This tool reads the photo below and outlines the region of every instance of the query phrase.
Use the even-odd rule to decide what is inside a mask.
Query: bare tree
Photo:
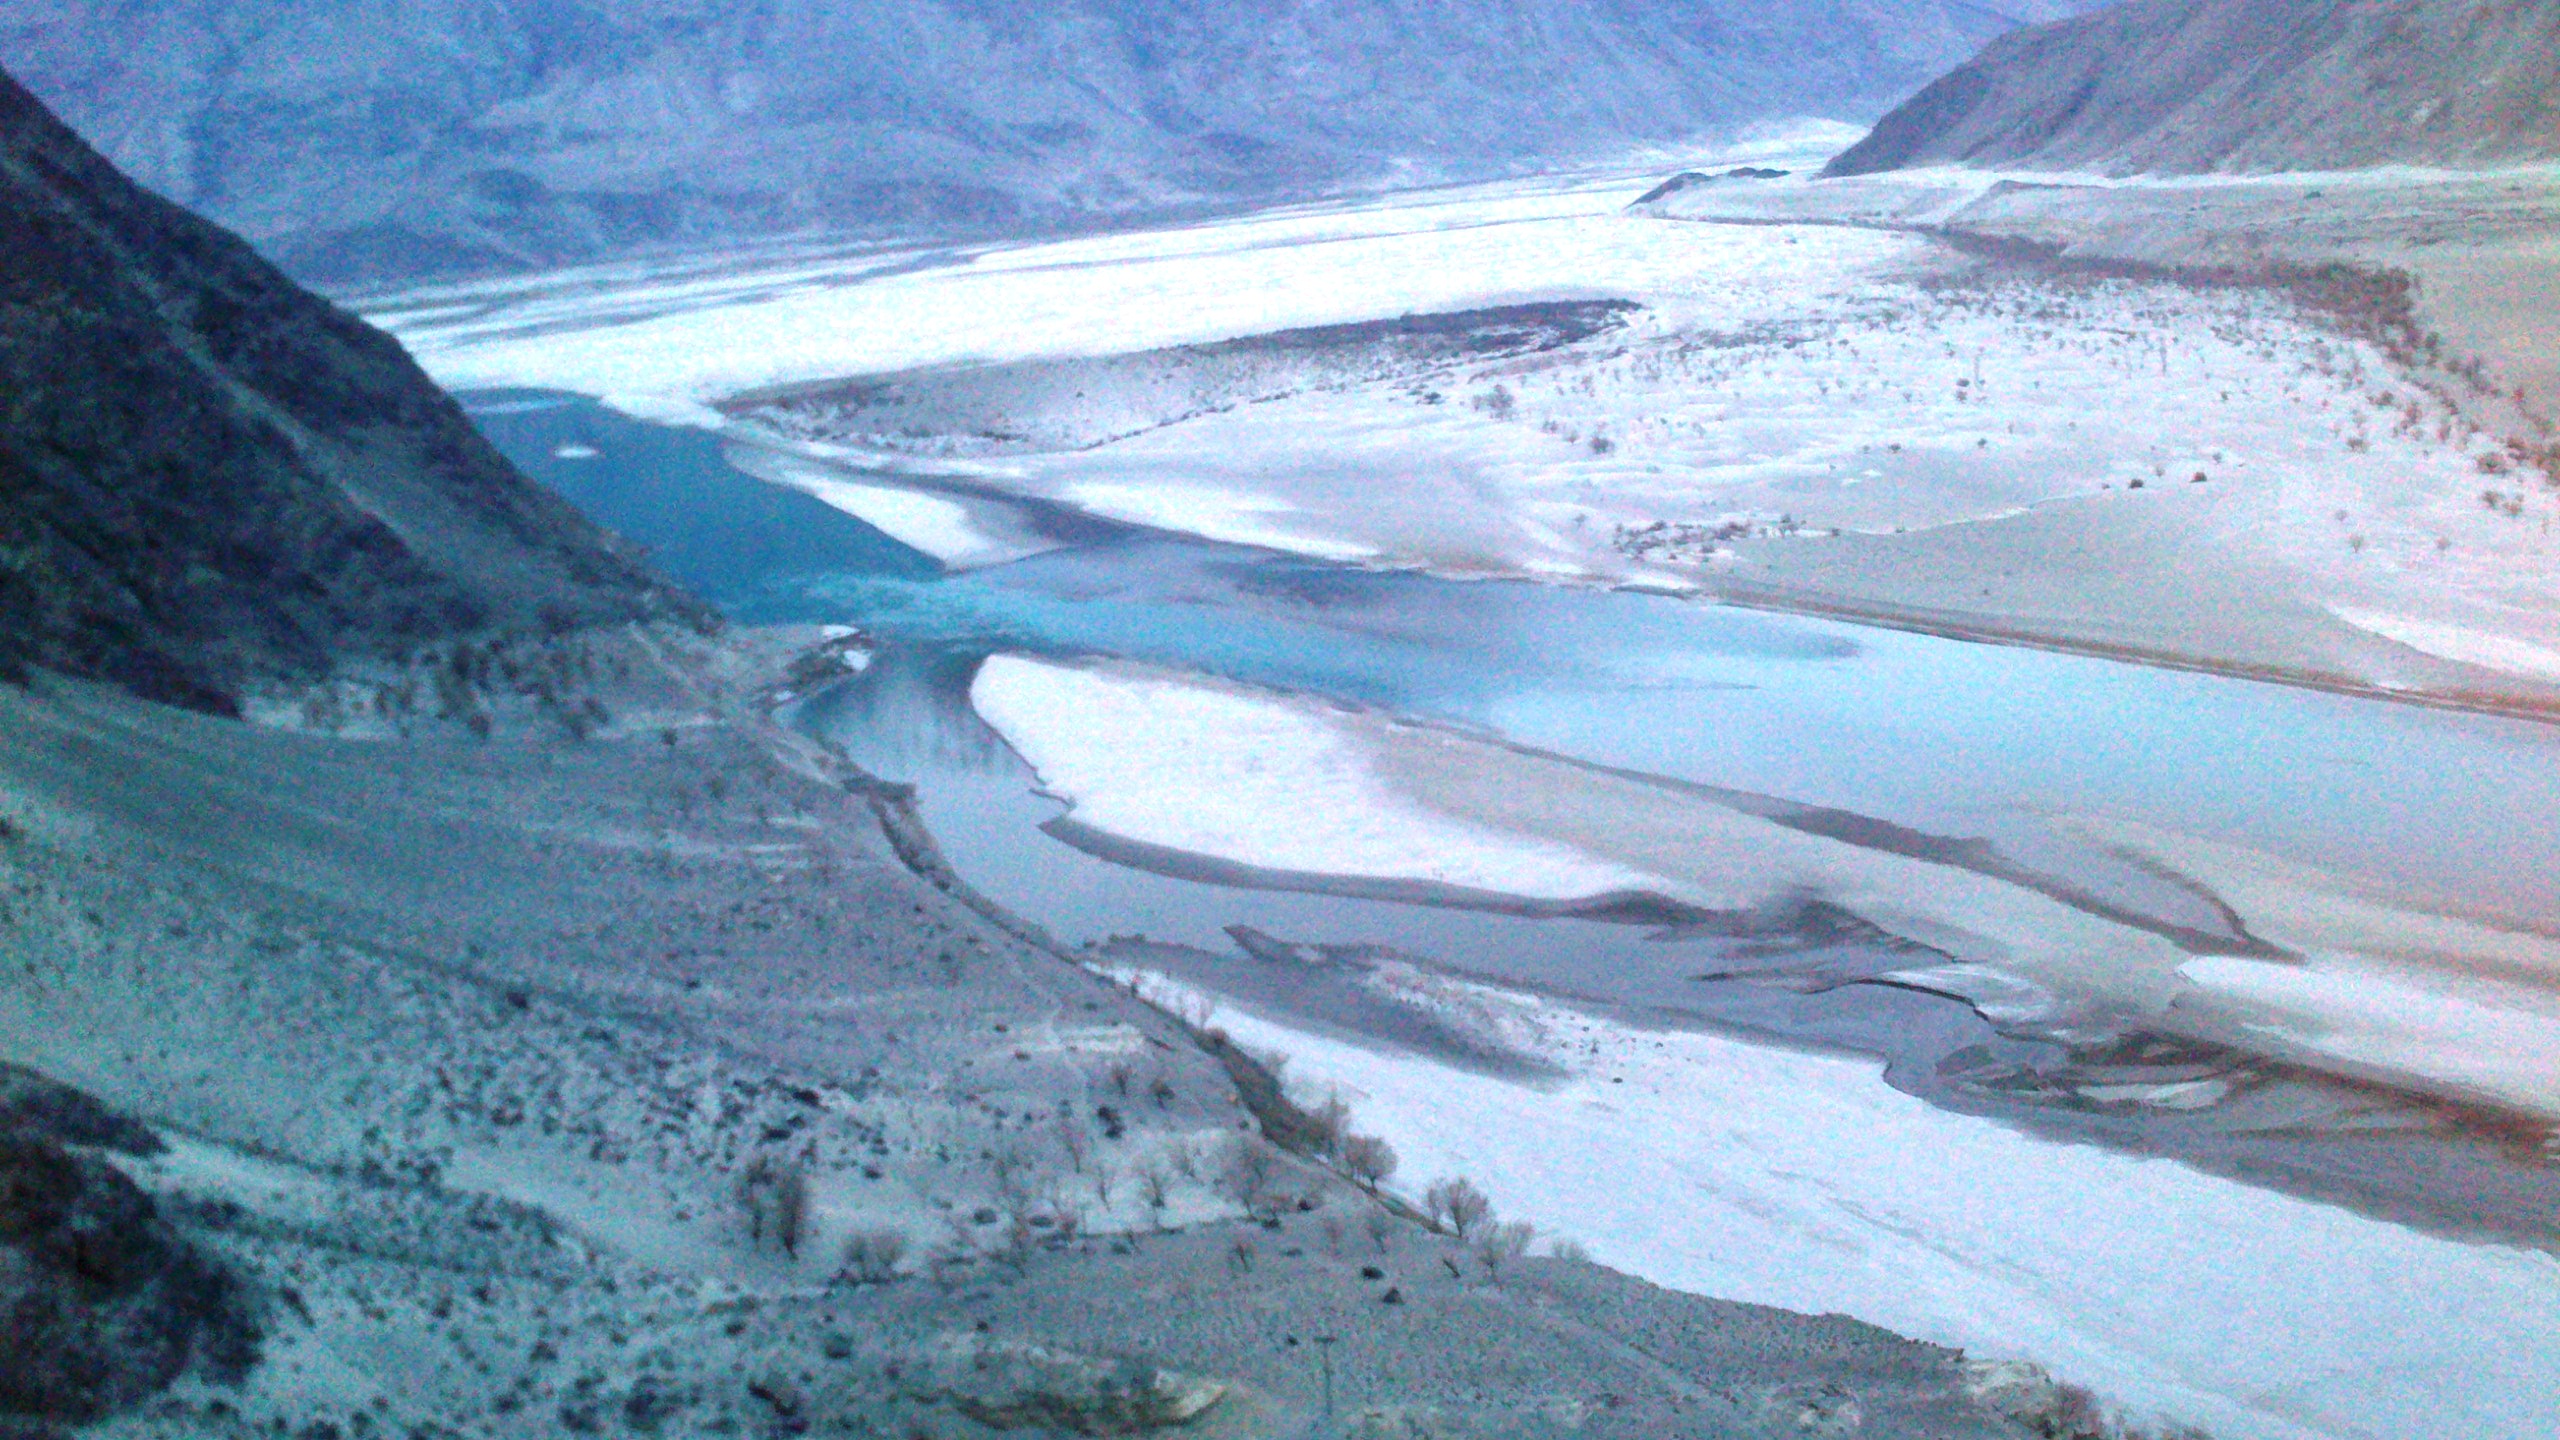
[[[999,1242],[993,1252],[994,1257],[1011,1268],[1018,1274],[1027,1268],[1032,1248],[1038,1237],[1027,1212],[1017,1211],[1007,1217]]]
[[[1027,1196],[1026,1173],[1030,1168],[1030,1159],[1019,1147],[1009,1144],[994,1153],[990,1161],[999,1198],[1009,1202],[1018,1202]]]
[[[750,1162],[737,1181],[736,1197],[748,1227],[751,1247],[761,1248],[770,1219],[766,1195],[774,1173],[773,1161],[766,1157],[758,1157]]]
[[[1082,1174],[1092,1151],[1092,1138],[1075,1115],[1068,1111],[1061,1111],[1056,1118],[1054,1128],[1059,1144],[1066,1154],[1075,1173]]]
[[[1534,1228],[1526,1222],[1507,1221],[1484,1225],[1475,1245],[1476,1259],[1489,1278],[1498,1280],[1503,1268],[1526,1253],[1535,1236]]]
[[[1434,1225],[1464,1239],[1491,1216],[1491,1205],[1488,1197],[1470,1181],[1461,1176],[1436,1181],[1426,1190],[1423,1209]]]
[[[1397,1168],[1398,1158],[1392,1146],[1383,1138],[1363,1135],[1350,1135],[1343,1140],[1338,1151],[1338,1159],[1345,1174],[1363,1188],[1373,1193]]]
[[[901,1229],[881,1228],[856,1232],[846,1239],[843,1249],[843,1272],[864,1283],[881,1283],[893,1278],[908,1248],[908,1237]]]
[[[944,1216],[945,1240],[926,1255],[926,1266],[938,1283],[949,1283],[956,1279],[977,1256],[976,1236],[972,1223],[966,1215],[953,1213]]]
[[[1170,1179],[1160,1164],[1151,1161],[1138,1175],[1139,1192],[1150,1212],[1152,1222],[1161,1228],[1163,1221],[1163,1214],[1169,1199]]]
[[[1256,1136],[1238,1135],[1230,1142],[1220,1160],[1219,1181],[1222,1191],[1256,1217],[1263,1215],[1272,1198],[1272,1192],[1280,1167],[1279,1157],[1273,1148]]]

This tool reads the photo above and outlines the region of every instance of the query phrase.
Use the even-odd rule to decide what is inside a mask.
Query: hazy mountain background
[[[2105,11],[2005,36],[1881,121],[1868,139],[1833,162],[1832,173],[1858,173],[1949,161],[2131,172],[2271,171],[2352,167],[2393,162],[2458,164],[2560,158],[2560,0],[2133,0]]]
[[[127,174],[244,234],[301,277],[334,281],[541,263],[655,245],[822,229],[1023,227],[1388,181],[1452,178],[1713,135],[1761,119],[1820,115],[1864,122],[2017,24],[2088,9],[2086,0],[1048,0],[0,0],[0,60]]]

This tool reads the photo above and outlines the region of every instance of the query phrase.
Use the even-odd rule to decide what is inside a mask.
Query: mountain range
[[[2015,25],[2087,9],[2087,0],[1599,0],[1573,5],[1497,0],[652,0],[611,6],[588,0],[0,0],[0,60],[117,165],[149,187],[240,232],[301,278],[335,282],[524,266],[684,244],[795,233],[1021,229],[1391,183],[1457,178],[1708,139],[1756,121],[1811,115],[1864,121]]]

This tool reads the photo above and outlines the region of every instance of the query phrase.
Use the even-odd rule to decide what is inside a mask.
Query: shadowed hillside
[[[1884,118],[1867,139],[1838,157],[1825,173],[1845,175],[1951,162],[2116,172],[2272,171],[2356,167],[2392,162],[2460,165],[2560,157],[2560,4],[2552,0],[2383,0],[2136,0],[2097,13],[2004,36]]]
[[[114,680],[148,697],[228,713],[248,678],[318,676],[344,655],[396,653],[430,637],[488,628],[556,631],[588,623],[697,612],[575,511],[516,474],[390,338],[296,286],[238,240],[126,181],[9,78],[0,74],[0,671],[34,666]]]

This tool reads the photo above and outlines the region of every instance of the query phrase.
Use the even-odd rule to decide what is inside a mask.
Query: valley
[[[2546,490],[2506,445],[2531,415],[2407,360],[2331,297],[2284,284],[2006,259],[1966,243],[1787,211],[1837,196],[1769,180],[1623,209],[1646,185],[1598,175],[1051,246],[863,264],[865,277],[789,288],[751,267],[618,295],[572,274],[507,293],[441,288],[367,300],[447,384],[510,398],[482,420],[531,472],[609,509],[614,470],[680,446],[706,497],[752,481],[812,499],[937,562],[713,559],[687,581],[769,618],[857,627],[862,673],[789,699],[784,719],[918,793],[922,816],[970,884],[1151,996],[1288,1055],[1292,1085],[1342,1098],[1406,1153],[1501,1157],[1504,1205],[1659,1283],[1858,1315],[1977,1353],[2030,1354],[2150,1415],[2236,1436],[2410,1433],[2455,1396],[2471,1432],[2533,1434],[2537,1321],[2498,1331],[2511,1382],[2479,1380],[2480,1315],[2534,1316],[2549,1301],[2550,897],[2543,886],[2552,598],[2535,576]],[[2190,1327],[2194,1216],[2225,1205],[2247,1251],[2215,1250],[2215,1273],[2273,1316],[2337,1305],[2309,1350],[2279,1332]],[[1950,1157],[1963,1179],[1766,1158],[1779,1133],[1849,1128]],[[2384,1299],[2338,1288],[2351,1271],[2432,1276],[2464,1343],[2424,1360]],[[1577,1160],[1667,1136],[1662,1183],[1599,1199]],[[1703,1150],[1677,1107],[1713,1074],[1724,1106],[1779,1128]],[[1911,1198],[1997,1188],[2013,1221],[1969,1242]],[[2101,1316],[2060,1298],[2116,1265],[2180,1277],[2146,1313],[2128,1277]],[[1671,1237],[1733,1195],[1761,1267]],[[1906,1244],[1932,1255],[1927,1286],[1860,1278]],[[2063,1216],[2093,1191],[2125,1207],[2094,1232]],[[1636,1055],[1654,1108],[1612,1121]],[[1776,1120],[1797,1104],[1860,1106],[1861,1120]],[[1788,169],[1784,147],[1718,158]],[[2388,1390],[2334,1380],[2388,1363]]]

